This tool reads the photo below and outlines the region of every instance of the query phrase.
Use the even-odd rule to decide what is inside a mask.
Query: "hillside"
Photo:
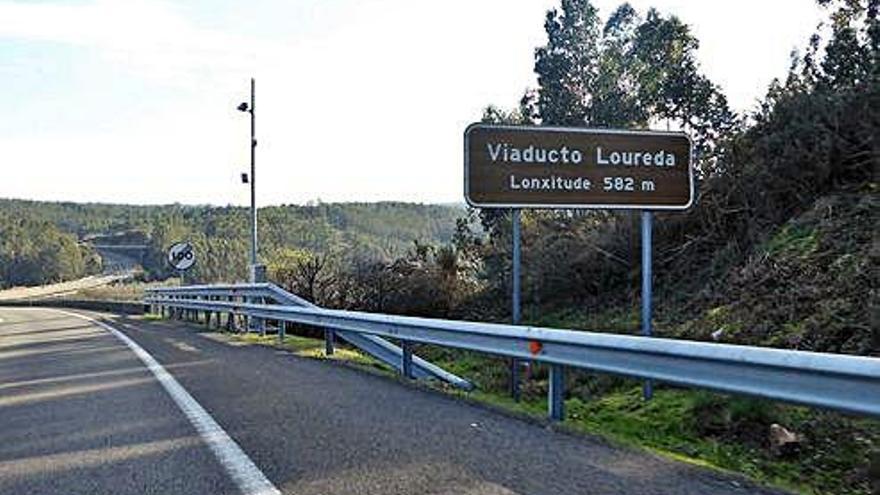
[[[189,275],[193,280],[206,281],[239,280],[246,277],[249,213],[247,208],[173,205],[153,206],[62,203],[0,199],[0,287],[14,285],[30,285],[68,280],[101,271],[101,261],[83,240],[116,243],[148,244],[149,248],[142,259],[148,278],[162,278],[170,274],[164,259],[164,250],[173,242],[185,239],[195,242],[199,262]],[[415,242],[447,243],[454,233],[456,220],[464,211],[457,207],[387,202],[273,206],[259,209],[261,261],[271,264],[280,251],[285,249],[312,254],[334,254],[334,258],[357,259],[389,259],[401,254]]]
[[[737,258],[718,250],[715,255],[690,266],[668,264],[659,278],[655,303],[655,332],[656,336],[880,357],[880,291],[878,226],[880,217],[876,182],[871,181],[834,187],[779,224],[765,227]],[[880,422],[823,411],[746,398],[731,397],[661,385],[653,402],[643,402],[638,382],[588,373],[571,373],[567,403],[576,428],[740,472],[805,493],[872,493],[872,483],[880,483]],[[599,331],[638,334],[639,324],[638,280],[630,280],[629,287],[619,286],[622,297],[587,299],[579,306],[552,305],[541,311],[528,311],[530,324]],[[546,371],[538,369],[524,388],[526,406],[540,410],[547,390]],[[481,365],[479,384],[503,396],[506,385],[505,364]],[[793,433],[799,441],[791,451],[779,451],[770,433],[774,423]]]
[[[678,324],[675,312],[668,312],[670,333],[682,337],[826,352],[880,356],[880,327],[878,321],[880,274],[877,269],[880,254],[876,227],[880,224],[880,203],[876,194],[856,191],[832,192],[818,198],[809,209],[791,218],[756,245],[744,262],[728,267],[724,276],[705,285],[703,290],[683,308],[690,318]]]

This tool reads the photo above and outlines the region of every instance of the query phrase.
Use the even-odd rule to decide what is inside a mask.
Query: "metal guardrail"
[[[148,296],[146,300],[148,304],[158,297],[163,297],[177,302],[183,299],[203,298],[212,299],[222,298],[246,301],[271,301],[279,305],[298,307],[318,308],[319,307],[270,283],[256,284],[227,284],[156,288],[147,289]],[[338,337],[382,362],[402,371],[404,355],[409,349],[399,347],[377,336],[328,328],[325,335],[327,353],[333,353],[333,339]],[[411,357],[411,376],[418,379],[435,378],[451,384],[459,388],[469,390],[474,387],[470,382],[416,356]],[[283,336],[283,326],[278,332]],[[210,312],[217,312],[214,310],[204,310]]]
[[[323,309],[318,307],[273,305],[201,300],[195,297],[210,295],[208,291],[195,287],[152,291],[146,302],[157,305],[199,311],[218,312],[313,325],[344,332],[400,339],[404,343],[416,342],[465,349],[551,364],[549,403],[550,416],[557,420],[563,416],[562,401],[563,371],[568,366],[738,394],[742,394],[872,416],[880,416],[880,359],[875,358],[766,348],[533,327],[398,316]],[[399,368],[408,376],[407,352],[405,343]],[[254,286],[236,286],[246,294],[253,293]]]

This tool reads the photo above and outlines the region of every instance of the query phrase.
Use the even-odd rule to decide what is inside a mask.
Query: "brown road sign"
[[[536,208],[586,208],[667,210],[688,208],[693,203],[694,189],[691,159],[692,145],[687,134],[671,132],[604,130],[588,129],[487,125],[471,124],[465,131],[465,196],[468,203],[477,207]]]

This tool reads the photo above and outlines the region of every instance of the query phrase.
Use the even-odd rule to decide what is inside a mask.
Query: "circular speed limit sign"
[[[195,262],[195,256],[193,246],[189,241],[175,243],[169,248],[167,258],[170,265],[176,269],[181,271],[189,269]]]

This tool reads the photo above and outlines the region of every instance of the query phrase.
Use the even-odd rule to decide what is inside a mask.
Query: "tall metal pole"
[[[516,325],[520,323],[521,317],[521,213],[519,209],[513,209],[512,212],[512,310],[512,323]]]
[[[642,267],[642,306],[641,310],[642,328],[642,336],[652,336],[652,324],[651,320],[652,314],[652,212],[646,210],[641,212]],[[651,400],[653,393],[653,385],[651,380],[645,380],[643,384],[643,396],[645,400]]]
[[[521,313],[521,215],[520,209],[512,209],[512,304],[512,323],[517,326],[520,323]],[[519,364],[516,358],[512,358],[510,372],[510,390],[512,398],[516,401],[520,399],[519,376]]]
[[[255,194],[256,193],[255,164],[255,151],[257,143],[255,133],[255,79],[251,77],[251,96],[250,105],[251,127],[251,160],[250,179],[251,201],[251,252],[250,254],[251,268],[250,272],[251,282],[255,282],[257,259],[258,242],[257,231],[257,214]]]

